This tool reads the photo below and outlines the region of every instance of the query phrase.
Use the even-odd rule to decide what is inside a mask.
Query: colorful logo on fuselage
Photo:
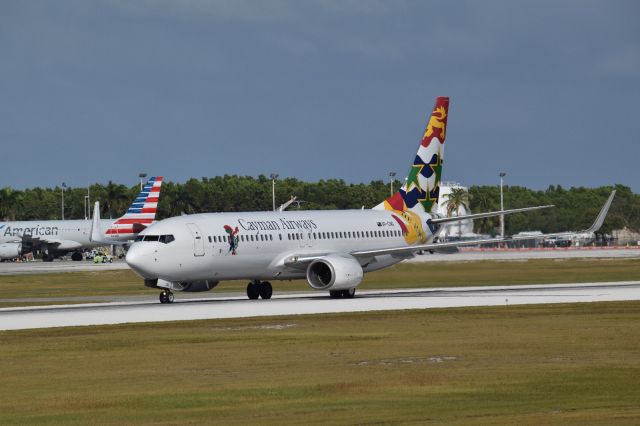
[[[228,235],[227,240],[228,240],[229,248],[229,252],[233,255],[237,255],[236,250],[238,246],[239,239],[238,235],[239,229],[237,226],[234,230],[230,225],[224,225],[224,228]]]

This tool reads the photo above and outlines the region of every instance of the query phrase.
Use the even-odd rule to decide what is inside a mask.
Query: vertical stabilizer
[[[444,144],[446,136],[449,102],[449,97],[438,97],[433,111],[430,117],[414,160],[409,171],[405,184],[396,193],[374,208],[390,210],[402,212],[410,210],[416,213],[435,212],[437,208],[442,172]]]
[[[158,175],[157,177],[151,177],[143,187],[138,195],[128,209],[125,215],[116,220],[106,232],[106,236],[115,237],[122,239],[131,239],[148,226],[155,220],[163,177]]]

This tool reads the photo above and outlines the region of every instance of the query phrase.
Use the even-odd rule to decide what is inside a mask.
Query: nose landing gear
[[[159,299],[162,304],[168,303],[169,304],[174,302],[174,295],[171,291],[167,290],[164,290],[164,291],[160,293]]]
[[[260,297],[263,299],[270,299],[272,295],[273,291],[270,282],[264,281],[254,280],[247,285],[247,294],[248,298],[252,300],[256,300]]]

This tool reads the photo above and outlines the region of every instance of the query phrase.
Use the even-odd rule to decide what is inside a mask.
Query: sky
[[[0,187],[53,187],[63,182],[72,188],[111,181],[133,186],[142,172],[176,182],[228,174],[259,176],[272,173],[309,181],[338,178],[355,183],[384,179],[393,171],[406,177],[437,95],[451,97],[442,179],[469,185],[497,185],[499,171],[506,171],[505,183],[543,190],[550,185],[598,187],[618,183],[640,192],[638,169],[640,161],[640,1],[414,1],[292,0],[254,1],[80,0],[38,1],[4,0],[0,2]]]

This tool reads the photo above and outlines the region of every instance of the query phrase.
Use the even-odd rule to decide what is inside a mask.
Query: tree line
[[[518,186],[504,186],[504,204],[506,209],[539,205],[554,204],[555,208],[529,213],[512,215],[507,218],[504,228],[507,234],[535,230],[550,232],[585,229],[591,224],[612,189],[617,189],[617,194],[602,230],[606,233],[625,227],[635,231],[640,231],[640,195],[634,194],[629,187],[620,185],[591,188],[578,187],[566,188],[551,185],[545,190],[534,190]],[[272,180],[263,175],[257,177],[226,175],[209,178],[191,179],[183,183],[164,181],[156,218],[161,219],[186,213],[249,211],[267,211],[272,209]],[[298,198],[287,210],[338,209],[350,209],[371,208],[390,195],[389,184],[380,180],[355,184],[339,179],[321,180],[317,182],[305,182],[292,177],[276,181],[276,207],[290,199],[294,195]],[[61,219],[61,187],[52,188],[33,188],[18,190],[7,187],[0,189],[0,219],[11,220]],[[101,218],[117,218],[123,214],[139,191],[139,185],[128,186],[111,182],[104,184],[93,184],[87,189],[93,210],[93,201],[101,201]],[[473,212],[500,210],[500,191],[498,186],[470,186],[468,193],[468,202]],[[64,189],[64,219],[80,219],[85,218],[87,187]],[[494,235],[498,232],[499,219],[496,217],[475,221],[475,232]]]

